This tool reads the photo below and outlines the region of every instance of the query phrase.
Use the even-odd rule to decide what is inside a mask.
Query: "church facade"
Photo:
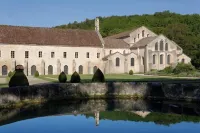
[[[81,30],[79,29],[75,30],[67,29],[69,30],[50,28],[27,27],[11,26],[0,26],[0,75],[7,75],[9,71],[14,71],[16,65],[23,65],[25,70],[24,71],[26,75],[33,75],[37,70],[40,75],[56,75],[63,71],[67,74],[71,74],[76,71],[81,74],[92,74],[99,68],[106,74],[116,74],[127,73],[132,70],[136,73],[144,73],[154,69],[161,70],[168,66],[176,66],[178,62],[190,63],[191,59],[186,55],[183,52],[182,48],[172,41],[163,35],[158,35],[147,28],[143,26],[133,30],[104,38],[103,39],[99,31],[99,20],[95,19],[95,30]]]

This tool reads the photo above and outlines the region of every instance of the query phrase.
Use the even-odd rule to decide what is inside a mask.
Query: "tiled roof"
[[[105,48],[130,48],[129,44],[127,43],[122,39],[118,39],[108,38],[104,38],[105,46],[104,44]]]
[[[102,45],[101,40],[100,40],[96,31],[84,30],[78,30],[80,29],[75,30],[67,29],[68,30],[63,29],[49,28],[27,27],[15,26],[0,26],[0,43],[13,44],[24,44],[29,45],[27,44],[46,45],[61,45],[75,47],[102,47]]]
[[[132,31],[128,31],[117,34],[110,36],[108,36],[108,38],[119,39],[123,39],[129,37],[130,37],[130,33],[135,30],[130,30]]]
[[[135,48],[147,46],[146,45],[151,42],[158,37],[156,36],[154,37],[147,37],[142,39],[134,44],[133,45],[131,48]]]

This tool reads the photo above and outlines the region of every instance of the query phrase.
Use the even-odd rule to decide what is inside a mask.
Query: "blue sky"
[[[44,27],[50,27],[58,25],[65,24],[75,21],[82,21],[87,18],[91,19],[97,16],[126,15],[139,14],[150,14],[161,11],[168,10],[179,13],[184,14],[200,13],[199,4],[200,6],[200,0],[0,0],[0,24],[11,25],[35,26]]]

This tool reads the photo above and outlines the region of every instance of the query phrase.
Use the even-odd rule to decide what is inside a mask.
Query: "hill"
[[[144,25],[145,26],[149,28],[151,30],[158,34],[164,34],[170,39],[174,41],[181,46],[186,54],[192,58],[192,63],[196,68],[200,69],[200,15],[198,14],[189,14],[183,15],[175,13],[173,13],[169,11],[165,11],[163,12],[157,12],[154,14],[135,15],[127,16],[117,16],[103,17],[99,17],[100,21],[100,31],[103,37],[104,37],[115,34],[133,29]],[[56,26],[56,28],[60,28],[65,29],[65,28],[72,29],[94,29],[94,19],[91,20],[87,19],[83,22],[79,22],[81,23],[76,22],[65,25]]]

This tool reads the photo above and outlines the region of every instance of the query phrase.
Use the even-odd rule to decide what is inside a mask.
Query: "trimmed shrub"
[[[129,73],[129,75],[133,75],[133,70],[130,70]]]
[[[9,87],[24,86],[29,86],[29,83],[27,78],[23,71],[23,69],[24,71],[23,66],[19,65],[17,66],[16,66],[14,75],[12,76],[9,82]]]
[[[175,68],[173,71],[174,74],[179,74],[183,72],[192,73],[195,71],[195,67],[190,64],[179,63]]]
[[[92,81],[93,82],[105,82],[105,78],[104,75],[100,69],[97,69],[97,70],[93,76]]]
[[[58,78],[59,82],[62,83],[66,83],[67,79],[67,77],[65,73],[63,72],[61,72]]]
[[[39,77],[39,72],[37,70],[34,75],[34,77]]]
[[[80,83],[81,81],[80,75],[76,72],[74,72],[71,77],[71,78],[70,82],[73,83]]]

